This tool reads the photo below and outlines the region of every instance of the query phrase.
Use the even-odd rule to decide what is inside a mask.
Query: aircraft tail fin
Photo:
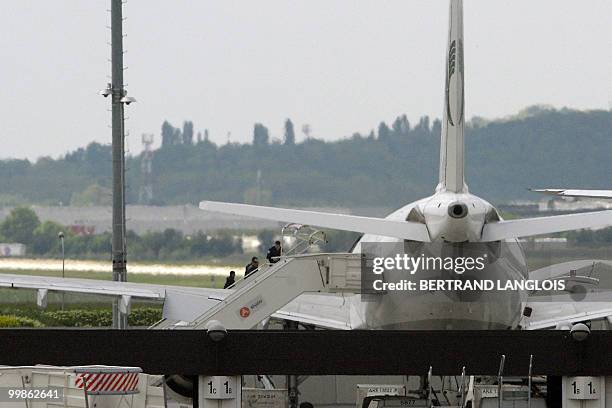
[[[440,173],[437,191],[467,192],[467,187],[464,180],[464,124],[465,120],[464,101],[464,57],[463,34],[463,0],[450,0],[450,14],[448,44],[446,63],[446,78],[444,110],[440,152]]]

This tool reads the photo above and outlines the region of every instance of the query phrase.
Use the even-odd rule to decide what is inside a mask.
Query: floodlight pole
[[[122,100],[125,95],[123,80],[123,65],[122,0],[111,0],[111,54],[112,76],[111,88],[112,104],[112,229],[112,261],[113,281],[127,281],[127,264],[125,234],[126,230],[125,223],[125,168],[124,143],[125,139],[124,130],[124,108]],[[119,311],[119,299],[114,298],[113,303],[113,328],[123,329],[127,327],[127,316]]]

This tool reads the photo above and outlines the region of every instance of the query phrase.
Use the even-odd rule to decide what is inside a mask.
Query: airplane
[[[470,193],[464,177],[464,140],[465,118],[463,0],[450,0],[450,17],[447,48],[443,121],[441,139],[439,181],[432,195],[402,207],[385,218],[378,218],[220,202],[202,201],[199,206],[203,210],[355,232],[363,234],[353,249],[357,253],[368,243],[412,244],[417,245],[437,244],[444,248],[455,248],[477,243],[496,245],[503,242],[500,260],[491,272],[499,279],[527,279],[530,275],[518,238],[588,228],[612,226],[612,210],[523,219],[504,220],[497,209],[487,201]],[[592,303],[573,302],[570,296],[556,296],[553,303],[531,302],[527,291],[519,290],[496,295],[477,302],[461,301],[438,294],[389,293],[375,301],[363,302],[361,295],[304,293],[270,316],[275,319],[292,321],[306,325],[330,329],[515,329],[519,327],[526,306],[533,310],[530,328],[551,328],[588,320],[605,319],[612,314],[612,305],[604,302]],[[188,322],[232,293],[231,289],[187,288],[132,283],[0,274],[0,287],[35,289],[44,294],[48,291],[61,291],[119,296],[123,299],[138,298],[164,300],[164,318],[178,323]],[[178,376],[168,376],[168,386],[180,395],[189,396],[193,387],[189,379]],[[398,278],[387,275],[388,282]]]
[[[612,199],[612,190],[603,190],[581,189],[531,189],[531,191],[541,193],[562,197],[590,198],[608,199]]]
[[[383,219],[222,202],[202,201],[199,208],[208,211],[357,232],[364,234],[352,250],[359,252],[364,243],[400,243],[404,241],[426,243],[437,243],[449,247],[482,243],[503,242],[505,249],[497,268],[488,269],[493,278],[504,280],[527,279],[529,275],[524,254],[517,238],[595,227],[612,226],[612,211],[604,211],[524,219],[504,220],[496,208],[487,201],[470,193],[464,177],[464,140],[465,118],[463,9],[462,0],[450,0],[450,21],[446,59],[446,75],[439,169],[439,182],[433,195],[404,206]],[[390,292],[376,302],[366,302],[362,305],[364,320],[360,328],[385,329],[496,329],[517,328],[522,316],[522,304],[527,298],[526,291],[492,292],[490,300],[473,303],[463,302],[441,301],[432,293],[415,295],[398,292]],[[385,275],[386,281],[397,281],[397,277]],[[356,308],[360,298],[355,298]]]

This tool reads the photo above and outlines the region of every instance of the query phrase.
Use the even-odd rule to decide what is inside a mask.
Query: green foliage
[[[94,235],[74,235],[68,228],[52,221],[46,221],[41,224],[33,211],[27,208],[15,208],[9,215],[4,222],[0,224],[1,240],[24,243],[28,246],[28,251],[35,255],[56,258],[61,256],[61,244],[58,238],[59,233],[63,231],[65,238],[65,253],[68,258],[105,258],[110,257],[111,249],[111,232]],[[227,232],[217,232],[214,236],[205,234],[201,232],[186,236],[178,230],[172,229],[167,229],[162,232],[148,232],[142,235],[138,235],[132,231],[127,232],[128,251],[134,260],[158,260],[181,261],[211,257],[220,257],[242,253],[242,243],[240,239],[236,239]]]
[[[162,125],[161,136],[162,134],[162,146],[169,146],[179,144],[181,141],[181,133],[180,129],[173,127],[168,121],[164,121]]]
[[[81,192],[74,192],[70,201],[71,206],[77,206],[81,207],[90,206],[110,206],[112,201],[111,189],[95,184],[91,184],[86,189]]]
[[[241,252],[241,242],[236,242],[228,235],[221,235],[217,237],[212,237],[200,232],[188,238],[187,246],[190,257],[202,257],[213,253],[219,256],[226,256],[236,252]]]
[[[183,261],[193,259],[199,259],[210,256],[222,257],[243,252],[241,240],[236,240],[227,233],[219,232],[213,236],[198,232],[192,235],[185,236],[180,231],[173,229],[167,229],[162,232],[148,232],[140,236],[130,231],[127,236],[128,252],[134,260],[152,260]],[[70,237],[66,242],[66,252],[78,256],[83,254],[110,255],[111,245],[111,237],[109,233],[93,236]]]
[[[291,146],[295,145],[295,135],[293,122],[289,119],[287,119],[285,123],[284,140],[284,144],[287,145]]]
[[[585,230],[573,231],[566,233],[566,235],[569,241],[574,243],[586,245],[591,245],[612,244],[612,228],[605,228],[598,230]]]
[[[18,207],[13,209],[0,226],[0,232],[4,238],[10,241],[28,245],[32,243],[35,229],[40,225],[40,222],[37,215],[32,209],[25,207]]]
[[[31,248],[32,252],[36,254],[58,253],[60,244],[58,236],[59,233],[64,231],[66,229],[61,225],[52,221],[45,221],[36,228],[33,233],[32,247]]]
[[[391,131],[385,122],[381,122],[379,125],[378,130],[378,134],[379,140],[384,141],[388,141],[391,135]]]
[[[326,237],[328,242],[323,246],[322,250],[325,252],[349,252],[357,241],[361,236],[361,234],[347,231],[332,230],[330,231],[326,231]]]
[[[112,325],[112,310],[60,310],[58,311],[43,312],[42,317],[46,326],[71,327],[103,327]]]
[[[185,144],[189,145],[193,144],[193,137],[194,131],[193,122],[189,121],[185,121],[183,126],[182,139],[183,144]]]
[[[36,320],[30,318],[11,315],[0,315],[0,328],[9,328],[30,327],[34,328],[43,327],[42,323]]]
[[[288,123],[285,130],[285,143],[270,143],[268,130],[261,123],[254,129],[253,144],[227,143],[219,146],[206,139],[196,144],[190,144],[191,124],[179,129],[166,122],[162,125],[162,147],[154,152],[152,181],[156,205],[196,203],[204,199],[224,201],[251,201],[258,189],[263,201],[282,206],[337,205],[348,207],[373,206],[396,207],[431,194],[437,184],[441,122],[424,117],[410,124],[403,114],[396,119],[382,124],[366,136],[355,132],[350,138],[328,142],[312,139],[292,144]],[[612,174],[612,160],[608,157],[612,147],[612,112],[558,110],[537,107],[527,109],[516,116],[499,120],[474,119],[466,130],[466,179],[471,191],[492,201],[538,198],[526,188],[541,186],[579,186],[583,188],[608,188],[608,180],[601,175]],[[94,185],[109,189],[111,172],[110,147],[93,143],[59,159],[42,158],[35,162],[24,160],[0,160],[0,190],[8,202],[46,204],[66,203]],[[145,180],[141,173],[140,157],[127,157],[127,203],[137,202],[139,190]],[[261,183],[257,183],[257,169],[262,173]]]
[[[347,252],[351,250],[356,241],[360,238],[361,234],[353,232],[336,230],[324,230],[327,241],[325,244],[321,245],[321,252]],[[274,241],[281,238],[277,230],[264,229],[259,231],[257,236],[261,244],[258,250],[260,253],[265,254],[270,247],[274,244]],[[285,248],[285,250],[289,250],[291,248]]]
[[[81,258],[85,257],[94,258],[98,258],[102,256],[110,257],[111,247],[111,234],[107,231],[106,233],[95,235],[84,235],[84,236],[67,233],[65,239],[65,252],[67,257],[74,257]],[[50,245],[51,250],[46,253],[36,253],[37,255],[54,256],[60,255],[56,248],[51,243]],[[57,237],[55,237],[55,241],[57,241]]]
[[[130,314],[128,324],[131,326],[144,326],[149,327],[157,322],[162,319],[162,310],[158,308],[138,308],[132,310]]]
[[[4,316],[0,315],[0,327],[103,327],[112,326],[112,311],[109,309],[76,309],[72,310],[41,311],[39,310],[16,310],[14,311],[17,316]],[[160,308],[140,307],[131,310],[128,322],[130,326],[150,326],[161,319],[162,313]]]
[[[253,147],[262,147],[268,145],[269,141],[269,131],[265,126],[260,123],[256,123],[254,126],[253,141]]]
[[[0,207],[7,207],[22,206],[27,204],[27,200],[25,198],[18,194],[1,194],[0,192]]]
[[[272,246],[275,240],[279,239],[278,231],[270,230],[260,230],[257,236],[260,243],[259,250],[263,255],[267,252],[268,248]]]

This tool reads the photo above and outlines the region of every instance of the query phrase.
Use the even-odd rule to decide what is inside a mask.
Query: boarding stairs
[[[351,253],[317,253],[280,257],[278,262],[264,265],[258,270],[235,284],[233,292],[223,299],[216,305],[193,320],[187,327],[193,329],[205,329],[208,322],[214,320],[219,321],[225,328],[238,329],[250,329],[283,307],[304,292],[338,292],[359,293],[361,286],[361,269],[362,255]]]

